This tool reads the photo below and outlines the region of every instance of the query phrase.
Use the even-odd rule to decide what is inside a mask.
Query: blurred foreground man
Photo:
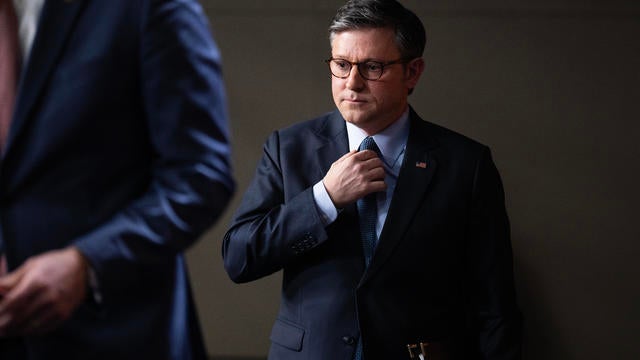
[[[459,134],[422,120],[407,103],[424,69],[425,30],[418,17],[394,0],[350,0],[339,10],[330,27],[331,57],[327,61],[332,77],[332,94],[338,110],[275,132],[268,139],[256,172],[224,240],[223,253],[226,270],[235,282],[248,282],[284,269],[280,311],[272,331],[269,360],[374,360],[419,359],[421,351],[427,359],[520,359],[520,317],[514,290],[510,238],[502,185],[488,148]]]
[[[218,50],[210,35],[206,18],[197,2],[190,0],[0,0],[0,255],[0,359],[180,359],[207,359],[190,288],[183,251],[218,218],[233,193],[226,109]]]

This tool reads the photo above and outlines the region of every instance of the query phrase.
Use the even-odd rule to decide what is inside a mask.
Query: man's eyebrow
[[[367,58],[360,61],[354,62],[353,62],[346,57],[337,55],[332,55],[330,59],[343,60],[348,61],[354,63],[361,63],[372,62],[385,63],[385,61],[381,59],[375,58]]]

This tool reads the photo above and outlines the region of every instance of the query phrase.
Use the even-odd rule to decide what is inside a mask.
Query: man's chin
[[[367,113],[363,111],[355,111],[352,109],[340,109],[341,114],[346,121],[356,125],[366,124],[369,120],[371,116]]]
[[[367,118],[359,116],[345,116],[343,115],[346,121],[361,128],[365,126],[370,121],[367,121]]]
[[[352,117],[354,116],[348,118],[344,117],[346,121],[354,125],[360,129],[364,131],[369,135],[372,135],[376,133],[380,130],[380,126],[374,122],[371,118],[365,117]]]

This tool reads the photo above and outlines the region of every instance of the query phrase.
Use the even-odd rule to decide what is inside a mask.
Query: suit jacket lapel
[[[322,128],[316,130],[316,133],[320,139],[321,143],[317,149],[318,160],[320,165],[318,169],[319,173],[319,178],[322,179],[334,162],[343,155],[349,151],[348,138],[346,130],[345,121],[337,110],[329,115],[324,123]]]
[[[319,172],[316,176],[317,179],[322,179],[326,174],[334,162],[349,151],[349,143],[344,119],[337,110],[328,116],[323,127],[316,131],[321,143],[316,150],[319,165],[317,168]],[[342,246],[353,246],[362,251],[358,221],[357,208],[355,202],[345,207],[340,213],[337,220],[330,227],[337,227],[336,233],[346,242]],[[361,264],[356,266],[354,271],[361,272],[364,268],[364,259]]]
[[[436,170],[437,164],[431,150],[437,146],[437,141],[427,130],[426,124],[411,108],[410,119],[410,130],[403,162],[385,223],[372,260],[361,282],[367,281],[386,261],[402,238],[409,225],[413,220],[418,208],[423,202],[429,184]]]
[[[40,18],[37,32],[28,61],[23,69],[19,87],[15,113],[7,143],[7,154],[9,151],[12,143],[23,128],[26,121],[36,106],[38,101],[55,66],[59,60],[71,31],[86,0],[47,0],[44,4]]]

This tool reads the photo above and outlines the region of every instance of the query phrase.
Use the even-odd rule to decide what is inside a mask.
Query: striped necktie
[[[18,38],[17,33],[17,20],[14,7],[12,0],[0,0],[0,153],[4,149],[9,131],[15,103],[20,59]]]

